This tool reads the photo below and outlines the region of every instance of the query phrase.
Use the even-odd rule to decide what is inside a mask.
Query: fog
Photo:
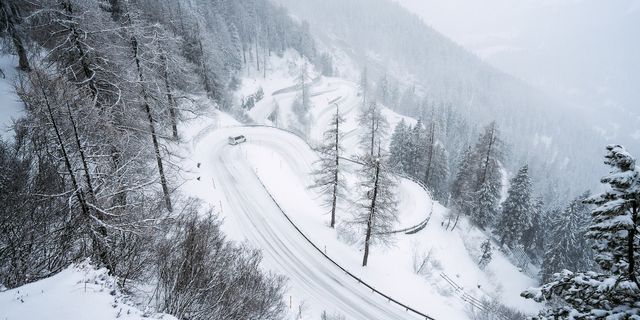
[[[640,91],[638,87],[640,80],[640,1],[634,0],[599,1],[595,0],[563,0],[557,1],[535,0],[514,1],[502,0],[488,0],[484,1],[462,0],[441,1],[431,0],[396,0],[402,5],[422,18],[428,24],[494,66],[567,101],[589,112],[591,117],[606,117],[607,122],[598,129],[608,139],[620,139],[633,143],[640,140]]]

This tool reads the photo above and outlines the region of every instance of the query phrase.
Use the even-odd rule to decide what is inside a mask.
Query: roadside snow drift
[[[138,309],[123,295],[117,291],[115,279],[108,275],[106,269],[95,269],[88,261],[72,266],[51,277],[10,290],[0,293],[0,319],[5,320],[111,320],[119,319],[130,320],[149,319],[178,320],[171,316],[148,313]]]

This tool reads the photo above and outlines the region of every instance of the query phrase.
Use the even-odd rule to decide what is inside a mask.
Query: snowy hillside
[[[118,319],[133,320],[149,319],[154,320],[177,320],[171,316],[138,309],[132,301],[117,288],[115,279],[108,275],[107,269],[97,269],[87,261],[71,266],[57,274],[45,279],[25,285],[21,287],[5,291],[0,293],[0,319],[7,320],[41,319],[56,320],[114,320]]]
[[[143,320],[397,320],[623,319],[640,318],[640,211],[640,168],[633,155],[639,138],[637,110],[627,110],[613,100],[602,105],[603,118],[588,108],[553,97],[487,63],[393,0],[98,0],[0,0],[0,320]],[[454,5],[448,16],[464,11]],[[604,140],[623,138],[604,147]]]
[[[291,304],[304,307],[305,319],[313,319],[323,311],[345,315],[349,319],[381,319],[398,318],[398,307],[387,303],[342,272],[303,239],[296,227],[330,258],[375,288],[424,313],[439,319],[468,318],[495,299],[510,307],[529,313],[539,310],[537,304],[519,297],[519,292],[537,283],[496,250],[493,261],[483,270],[477,266],[481,254],[480,245],[488,237],[462,217],[453,231],[453,219],[446,208],[432,200],[427,190],[409,179],[400,178],[398,192],[400,221],[395,230],[412,229],[427,222],[425,227],[414,234],[396,233],[391,247],[376,247],[372,249],[371,265],[366,268],[360,266],[362,243],[346,229],[353,207],[349,202],[340,203],[337,230],[329,229],[327,210],[321,206],[320,195],[308,187],[314,182],[310,174],[318,156],[306,142],[296,134],[278,128],[268,117],[274,110],[287,115],[299,91],[295,89],[297,67],[290,73],[281,67],[282,72],[266,79],[259,77],[244,79],[242,92],[246,95],[262,87],[265,97],[248,112],[254,121],[267,126],[243,126],[222,112],[216,112],[211,123],[198,120],[188,126],[189,136],[194,137],[185,165],[192,171],[191,179],[183,188],[218,208],[225,218],[224,230],[237,241],[245,240],[264,251],[266,268],[289,276]],[[312,99],[310,141],[317,143],[321,138],[337,103],[345,119],[343,140],[347,159],[359,152],[357,119],[361,104],[357,84],[346,80],[316,76],[310,86]],[[400,116],[385,108],[383,113],[392,126],[403,119],[414,125],[416,120]],[[244,135],[248,142],[235,146],[227,145],[227,136]],[[350,164],[348,179],[351,186],[356,183],[357,164]],[[289,55],[289,63],[277,58],[270,65],[301,64],[294,55]],[[285,120],[276,124],[286,129],[289,123]],[[352,191],[349,196],[353,199],[358,195]],[[401,318],[414,319],[409,313]],[[347,190],[356,190],[354,185]]]

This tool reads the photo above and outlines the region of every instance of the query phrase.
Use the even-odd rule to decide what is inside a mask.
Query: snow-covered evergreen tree
[[[421,119],[419,119],[415,126],[413,126],[410,130],[408,138],[409,139],[408,148],[406,156],[407,167],[405,169],[406,173],[421,180],[422,170],[425,163],[425,159],[427,148],[425,137],[425,130]]]
[[[609,189],[602,193],[588,199],[587,202],[598,206],[591,212],[593,220],[587,235],[594,243],[595,259],[601,270],[574,273],[566,269],[552,276],[551,281],[539,288],[533,288],[523,292],[522,296],[540,301],[561,300],[540,313],[540,318],[603,319],[640,319],[640,286],[637,281],[640,274],[637,262],[640,257],[640,238],[638,237],[640,201],[640,171],[633,157],[620,145],[608,145],[605,163],[611,167],[611,172],[600,181],[609,185]]]
[[[490,239],[487,239],[482,243],[481,248],[482,254],[478,262],[479,268],[483,269],[491,262],[492,256],[492,250],[493,250]]]
[[[542,198],[539,197],[531,200],[532,205],[531,210],[531,227],[524,231],[522,238],[522,244],[526,253],[532,258],[538,260],[542,255],[544,250],[543,245],[543,236],[544,232],[543,228],[543,224],[544,204]]]
[[[440,143],[436,143],[433,147],[433,151],[430,172],[425,183],[434,196],[436,200],[440,200],[442,201],[446,200],[448,192],[449,171],[448,164],[448,155],[447,151]]]
[[[408,139],[407,140],[409,128],[403,118],[395,127],[391,137],[390,148],[390,164],[394,170],[397,170],[401,172],[404,172],[406,165],[406,161],[407,155],[406,155]]]
[[[517,245],[521,245],[524,232],[532,227],[532,215],[533,207],[531,199],[531,190],[532,186],[528,171],[528,166],[524,165],[518,172],[515,177],[511,180],[511,184],[508,192],[508,196],[502,206],[502,213],[495,231],[500,237],[501,245],[506,245],[513,249]]]
[[[478,202],[473,200],[478,196],[483,185],[487,185],[484,192],[495,192],[491,195],[484,195],[484,200],[491,198],[500,199],[501,182],[502,176],[500,169],[501,164],[504,160],[506,152],[506,148],[499,136],[499,130],[496,123],[493,122],[485,127],[473,149],[467,150],[462,156],[461,161],[458,167],[458,171],[452,185],[451,192],[452,199],[461,213],[468,214],[473,213]]]
[[[456,210],[459,210],[466,214],[470,212],[470,209],[473,202],[472,195],[474,191],[472,183],[473,182],[474,172],[473,153],[471,148],[468,148],[462,155],[460,160],[457,166],[458,170],[452,184],[451,191],[451,197]]]
[[[638,235],[640,224],[640,171],[634,158],[622,147],[618,145],[608,145],[607,149],[608,153],[605,158],[605,163],[612,167],[610,174],[604,177],[601,182],[609,185],[611,189],[588,199],[588,203],[598,206],[592,213],[593,225],[589,228],[588,236],[595,241],[595,260],[603,270],[609,270],[614,274],[618,274],[626,281],[632,282],[639,288],[640,266],[640,239]]]
[[[582,196],[573,200],[562,212],[556,211],[549,217],[550,221],[551,229],[548,233],[549,237],[544,254],[541,272],[541,279],[543,283],[550,282],[554,273],[559,272],[565,269],[576,271],[586,271],[591,267],[590,256],[591,249],[587,240],[586,235],[587,228],[585,216],[589,216],[589,207],[582,202],[586,199]]]
[[[315,183],[313,187],[318,188],[325,198],[324,204],[331,208],[331,218],[330,225],[333,229],[335,225],[337,200],[341,198],[344,192],[344,184],[340,162],[340,157],[342,153],[341,141],[342,135],[340,131],[340,127],[344,120],[339,111],[339,107],[336,103],[336,111],[331,120],[330,126],[324,134],[324,141],[322,145],[319,149],[320,155],[320,159],[314,164],[318,167],[313,173],[315,179]]]
[[[481,186],[480,190],[475,193],[475,204],[472,209],[471,214],[471,220],[479,227],[483,229],[487,227],[492,226],[497,216],[498,206],[499,199],[495,196],[499,193],[494,189],[496,184],[485,183]]]

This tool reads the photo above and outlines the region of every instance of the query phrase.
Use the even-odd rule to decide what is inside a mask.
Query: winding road
[[[308,172],[308,167],[314,156],[310,148],[297,136],[277,129],[265,127],[222,128],[213,132],[207,141],[212,157],[211,174],[221,192],[226,223],[231,223],[239,230],[250,244],[261,249],[264,256],[264,268],[286,275],[289,279],[290,291],[314,309],[309,311],[310,318],[318,318],[322,311],[341,314],[348,319],[364,320],[383,319],[423,319],[415,314],[408,312],[402,308],[373,293],[334,265],[318,252],[306,241],[283,215],[279,208],[261,184],[251,165],[245,155],[245,148],[253,144],[263,147],[267,147],[287,159],[286,165],[291,166],[295,172]],[[231,146],[227,144],[227,136],[243,133],[249,140],[243,145]]]

